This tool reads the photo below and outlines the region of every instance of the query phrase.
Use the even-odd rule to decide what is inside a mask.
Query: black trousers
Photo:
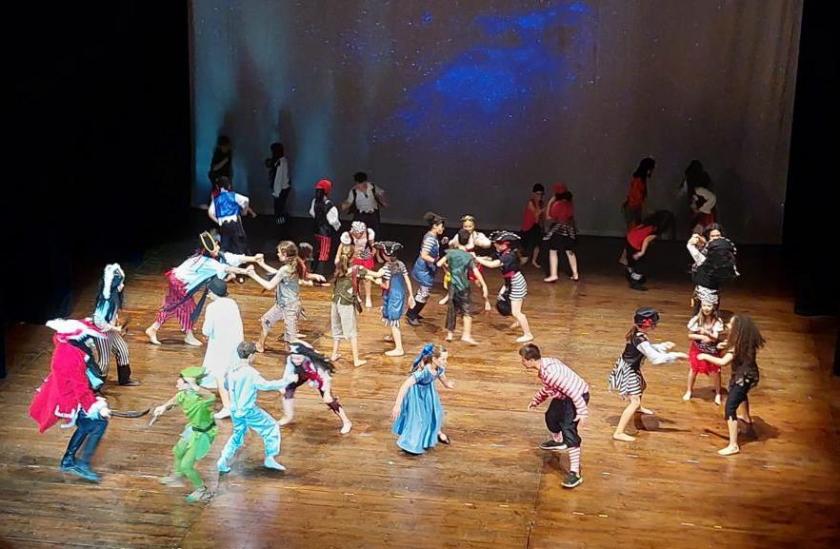
[[[89,464],[108,426],[108,421],[105,419],[93,419],[89,418],[83,413],[79,413],[76,422],[76,430],[69,441],[68,446],[62,461],[62,465],[71,466],[76,462],[76,454],[81,448],[82,452],[78,462],[84,464]]]
[[[354,221],[361,221],[365,223],[366,227],[374,230],[376,241],[380,240],[380,212],[378,208],[372,212],[355,212],[354,217]]]
[[[291,189],[290,187],[285,189],[281,190],[279,196],[274,198],[274,214],[276,218],[286,217],[286,206],[287,200]]]
[[[731,383],[728,390],[728,394],[725,406],[725,419],[730,420],[737,420],[737,408],[744,402],[748,402],[748,393],[754,384],[745,380],[743,384]]]
[[[223,223],[220,228],[221,246],[222,250],[228,252],[236,254],[247,254],[248,248],[247,237],[241,219],[234,222],[232,221]]]
[[[545,414],[545,420],[548,430],[553,433],[562,433],[563,437],[563,442],[569,447],[579,447],[581,443],[581,438],[578,433],[578,422],[573,421],[577,414],[576,408],[570,398],[560,399],[554,398],[551,402],[548,409]],[[583,395],[584,400],[588,403],[590,396],[588,392]]]

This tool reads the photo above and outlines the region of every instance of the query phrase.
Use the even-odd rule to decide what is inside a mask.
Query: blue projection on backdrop
[[[577,66],[569,60],[570,53],[592,48],[592,33],[585,25],[592,24],[590,8],[581,1],[567,5],[550,7],[506,15],[477,15],[469,26],[481,30],[476,42],[441,63],[441,68],[425,80],[407,91],[404,102],[382,131],[375,135],[375,139],[414,141],[429,133],[431,147],[446,150],[458,142],[482,140],[486,150],[505,146],[505,140],[485,140],[489,132],[502,132],[515,139],[517,131],[527,131],[530,117],[544,118],[545,112],[532,109],[532,102],[550,94],[554,101],[563,101],[562,91],[577,79]],[[434,21],[432,12],[422,14],[423,25]],[[453,33],[459,33],[457,21],[449,26]]]
[[[382,214],[385,221],[418,224],[423,212],[432,208],[454,220],[467,211],[477,216],[483,228],[518,227],[525,198],[532,184],[565,180],[575,194],[579,229],[586,234],[622,234],[623,220],[617,213],[633,168],[643,155],[657,156],[657,173],[648,198],[652,207],[687,211],[674,192],[689,160],[700,157],[718,184],[720,210],[731,234],[741,241],[778,242],[787,165],[801,2],[773,0],[763,3],[710,3],[706,0],[631,2],[623,0],[316,0],[309,1],[191,0],[195,160],[194,205],[207,201],[209,162],[218,133],[229,134],[234,144],[234,188],[250,196],[259,213],[271,213],[272,202],[263,161],[271,141],[283,141],[290,161],[293,189],[289,204],[293,215],[307,215],[315,180],[332,178],[336,200],[346,197],[354,171],[364,170],[389,193],[390,205]]]

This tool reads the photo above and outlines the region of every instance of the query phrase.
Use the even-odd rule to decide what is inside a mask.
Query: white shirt
[[[694,191],[694,195],[692,198],[693,204],[699,213],[707,214],[711,213],[716,204],[716,195],[709,190],[703,187],[695,187]],[[697,207],[697,203],[699,202],[698,198],[704,199],[703,206]]]
[[[290,188],[290,180],[288,172],[288,164],[286,159],[283,156],[276,165],[276,171],[273,183],[273,187],[272,194],[275,198],[279,196],[281,191]]]
[[[365,191],[360,191],[355,185],[349,192],[346,202],[353,203],[353,197],[355,193],[355,207],[359,212],[368,213],[373,212],[379,208],[379,204],[377,203],[376,196],[382,197],[384,190],[370,182],[366,182],[360,185],[365,185]]]
[[[326,216],[327,222],[337,231],[339,230],[341,225],[340,223],[338,209],[334,206],[328,210]],[[315,213],[314,209],[315,199],[313,199],[310,206],[309,215],[315,219]]]
[[[208,375],[201,385],[207,387],[216,387],[216,378],[223,377],[238,360],[237,347],[244,339],[242,322],[238,305],[233,299],[225,297],[216,299],[207,306],[202,332],[207,338],[207,348],[203,364]]]

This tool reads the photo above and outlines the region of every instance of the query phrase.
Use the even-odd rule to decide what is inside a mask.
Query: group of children
[[[453,341],[458,317],[462,317],[461,341],[474,346],[472,285],[480,287],[486,312],[492,309],[482,269],[500,269],[504,282],[496,297],[496,309],[522,331],[519,353],[523,367],[536,373],[543,385],[529,404],[530,410],[551,399],[544,418],[552,437],[539,447],[547,451],[568,451],[570,467],[562,486],[572,488],[582,483],[579,424],[588,416],[590,385],[560,360],[542,356],[522,307],[529,290],[520,266],[539,257],[538,246],[548,247],[548,283],[557,281],[558,251],[565,250],[575,281],[579,278],[576,261],[574,213],[570,194],[564,184],[554,185],[554,195],[543,208],[542,189],[537,185],[527,211],[523,237],[505,230],[486,235],[477,230],[475,217],[463,216],[459,232],[450,240],[443,236],[446,219],[430,211],[423,217],[428,227],[411,270],[398,257],[400,242],[378,241],[376,231],[357,220],[340,237],[337,251],[331,259],[332,239],[339,226],[337,209],[328,199],[331,183],[325,179],[317,183],[311,212],[315,221],[315,253],[286,240],[277,245],[278,268],[267,264],[262,254],[248,255],[235,217],[248,207],[247,200],[222,185],[208,214],[221,226],[220,236],[202,232],[197,253],[166,273],[167,292],[153,324],[145,330],[151,344],[160,345],[158,331],[168,318],[177,317],[187,345],[202,346],[192,331],[208,299],[202,331],[208,342],[203,366],[184,369],[176,381],[177,394],[153,412],[152,423],[168,409],[179,405],[188,423],[174,450],[173,472],[162,480],[168,485],[180,485],[184,476],[194,485],[188,501],[205,501],[211,494],[194,467],[209,451],[217,434],[216,420],[231,418],[233,431],[217,463],[218,472],[227,474],[249,428],[259,433],[265,444],[265,467],[280,471],[280,427],[293,420],[295,389],[308,382],[340,421],[340,434],[349,434],[353,425],[331,387],[342,339],[349,339],[354,367],[363,366],[358,344],[358,314],[373,307],[372,285],[382,289],[381,317],[394,348],[384,353],[390,357],[404,356],[400,321],[404,314],[411,327],[420,325],[439,269],[445,271],[446,341]],[[694,261],[693,316],[688,324],[690,352],[675,352],[673,342],[652,343],[649,336],[660,320],[656,309],[637,309],[623,349],[609,377],[609,386],[629,401],[612,435],[616,441],[634,441],[625,429],[635,413],[652,414],[640,401],[647,386],[641,368],[646,359],[656,365],[687,359],[691,362],[684,400],[690,400],[698,373],[713,376],[716,405],[721,405],[720,367],[733,365],[725,409],[730,444],[718,453],[727,456],[738,452],[738,419],[750,424],[748,392],[760,379],[755,355],[765,342],[751,318],[735,314],[725,325],[718,312],[720,284],[736,275],[733,246],[712,223],[703,235],[693,235],[687,246]],[[135,385],[119,318],[125,274],[117,264],[105,268],[92,321],[55,321],[49,324],[57,332],[51,372],[32,404],[31,413],[43,430],[63,417],[76,427],[60,469],[93,481],[99,480],[89,462],[112,414],[105,399],[96,393],[105,379],[111,354],[116,354],[120,385]],[[414,455],[451,440],[443,431],[444,412],[435,382],[454,388],[446,376],[447,349],[427,343],[412,362],[408,377],[399,389],[391,414],[398,447]],[[299,286],[328,283],[324,273],[329,260],[334,264],[330,314],[333,344],[329,359],[301,340],[297,324],[304,314]],[[248,277],[276,296],[271,307],[261,318],[261,331],[256,343],[246,342],[239,307],[228,295],[227,281]],[[256,354],[264,351],[271,328],[282,319],[288,355],[282,379],[266,381],[253,366]],[[641,231],[626,251],[631,284],[643,284],[637,265],[657,231]],[[283,417],[278,421],[255,404],[258,391],[282,392]],[[479,248],[494,248],[492,257],[475,253]],[[627,216],[637,218],[635,204],[627,204]],[[662,226],[642,220],[635,227]],[[214,413],[217,392],[223,407]],[[639,166],[649,175],[654,165]],[[548,220],[544,234],[539,221]]]

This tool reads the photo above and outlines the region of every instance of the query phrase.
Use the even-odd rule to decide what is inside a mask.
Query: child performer
[[[552,451],[569,451],[570,471],[561,485],[566,488],[574,488],[583,481],[580,473],[581,439],[577,429],[588,416],[588,404],[590,397],[589,386],[579,375],[558,359],[554,358],[542,358],[540,350],[535,344],[525,344],[519,351],[522,365],[528,370],[536,371],[543,386],[534,396],[528,406],[529,410],[536,409],[545,399],[552,398],[549,407],[545,414],[545,422],[553,438],[539,445],[541,449]]]
[[[522,240],[525,253],[523,254],[522,261],[523,264],[527,263],[530,257],[532,266],[540,268],[537,262],[540,252],[540,242],[542,239],[542,224],[544,212],[543,207],[543,200],[545,189],[543,185],[539,184],[535,184],[532,189],[531,195],[525,209],[522,226]]]
[[[222,252],[218,243],[210,233],[205,232],[200,235],[201,249],[177,267],[166,272],[169,287],[162,306],[159,310],[155,321],[145,332],[152,344],[160,345],[157,335],[158,330],[165,321],[172,316],[177,316],[182,330],[186,334],[185,341],[188,345],[201,346],[201,342],[194,336],[192,329],[203,308],[207,293],[207,285],[212,278],[226,279],[233,274],[248,275],[247,271],[238,267],[244,263],[252,263],[262,260],[262,254],[251,256]],[[203,289],[204,293],[196,305],[193,295]]]
[[[420,314],[428,301],[433,286],[437,268],[436,264],[440,257],[440,239],[445,229],[445,218],[432,212],[428,212],[423,216],[429,228],[423,238],[419,256],[415,262],[410,276],[418,283],[418,289],[415,298],[415,305],[405,314],[410,325],[417,326],[422,318]]]
[[[648,192],[648,181],[652,176],[656,164],[653,158],[648,157],[641,160],[637,168],[634,172],[628,189],[628,193],[625,201],[622,206],[626,227],[628,231],[635,226],[641,224],[645,208],[645,202]],[[622,252],[619,262],[626,266],[628,263],[628,252],[626,247]]]
[[[238,361],[237,350],[238,344],[244,339],[243,326],[239,308],[236,302],[228,296],[227,285],[225,281],[215,278],[210,281],[208,286],[211,303],[208,305],[202,332],[207,338],[207,349],[202,367],[205,373],[201,386],[210,389],[217,389],[221,398],[223,406],[221,410],[213,416],[217,419],[222,419],[230,417],[230,397],[225,386],[225,378],[230,368]]]
[[[512,243],[520,239],[517,235],[508,231],[498,231],[491,234],[490,238],[496,250],[497,259],[491,259],[479,256],[475,256],[475,261],[488,268],[501,268],[504,283],[499,292],[500,296],[505,296],[510,301],[512,314],[516,321],[515,326],[520,326],[524,334],[515,340],[521,344],[535,339],[530,330],[528,319],[522,311],[524,300],[527,295],[527,283],[520,269],[519,253],[514,247]]]
[[[641,406],[641,400],[646,384],[640,369],[646,357],[654,364],[670,363],[678,359],[688,359],[687,354],[679,352],[668,352],[675,346],[671,341],[653,345],[648,339],[648,333],[656,328],[660,318],[657,310],[647,307],[637,309],[634,315],[634,326],[627,332],[625,349],[617,360],[609,379],[610,390],[618,390],[622,398],[629,398],[630,402],[623,412],[613,435],[614,440],[629,442],[636,438],[625,433],[625,428],[636,412],[652,415],[653,411]]]
[[[360,276],[368,280],[373,277],[363,266],[351,264],[355,252],[352,247],[341,248],[341,255],[335,269],[333,280],[333,289],[331,309],[331,328],[333,339],[333,346],[331,361],[336,362],[339,358],[338,352],[341,339],[349,339],[351,346],[354,366],[358,367],[363,365],[367,362],[359,359],[357,331],[357,316],[362,309],[359,294],[358,284]]]
[[[434,447],[437,443],[450,444],[450,440],[442,431],[445,414],[434,382],[438,380],[448,389],[454,389],[454,383],[448,380],[445,375],[447,352],[445,348],[431,344],[426,344],[414,360],[409,376],[400,387],[392,412],[391,418],[393,422],[392,432],[399,437],[396,443],[403,451],[413,454],[422,454],[428,449]]]
[[[695,381],[698,374],[703,374],[712,376],[715,389],[715,404],[719,406],[721,402],[721,388],[720,367],[710,362],[698,359],[699,354],[703,353],[714,356],[718,356],[717,345],[724,327],[717,310],[717,302],[711,298],[705,298],[702,302],[700,310],[688,323],[689,337],[691,344],[688,356],[690,365],[687,390],[683,397],[683,401],[690,401]]]
[[[731,241],[723,237],[721,227],[713,223],[706,231],[705,236],[694,235],[688,240],[687,248],[694,261],[692,277],[695,284],[695,288],[692,303],[694,314],[699,310],[701,301],[705,299],[715,300],[719,305],[719,294],[722,283],[739,276],[736,264],[736,258],[737,250]]]
[[[383,290],[382,321],[391,328],[391,336],[396,348],[385,352],[385,356],[396,357],[404,355],[400,327],[400,319],[403,313],[407,295],[409,308],[414,308],[416,304],[414,300],[411,282],[405,264],[396,258],[396,253],[403,247],[400,243],[391,241],[381,241],[377,243],[377,248],[382,254],[385,264],[378,274],[382,276],[380,285]]]
[[[641,224],[635,225],[628,230],[625,243],[626,263],[626,276],[631,289],[645,291],[648,289],[644,286],[646,280],[644,259],[652,242],[673,227],[673,214],[666,211],[658,211],[644,219]]]
[[[350,247],[354,250],[352,264],[361,266],[370,271],[374,270],[375,266],[375,234],[373,229],[367,228],[363,221],[353,221],[349,232],[342,233],[340,240],[342,246],[336,254],[335,261],[335,265],[338,265],[341,252],[341,248]],[[366,279],[364,282],[365,294],[365,308],[372,308],[371,292],[372,282]]]
[[[237,452],[243,446],[249,427],[262,437],[265,451],[264,467],[284,472],[285,467],[276,461],[275,457],[280,453],[281,436],[276,420],[267,412],[258,406],[256,400],[259,391],[280,391],[285,388],[284,380],[266,381],[253,366],[256,356],[256,348],[252,342],[241,342],[237,348],[238,360],[228,373],[226,383],[231,399],[232,433],[224,447],[216,467],[221,474],[230,472],[230,464]]]
[[[549,246],[549,276],[543,280],[547,282],[556,282],[558,278],[559,251],[565,251],[572,273],[571,280],[578,281],[579,277],[576,255],[576,228],[574,216],[574,207],[571,194],[564,183],[556,183],[554,187],[554,195],[547,204],[545,212],[548,230],[544,238],[544,245]]]
[[[204,375],[202,367],[190,367],[181,371],[176,383],[177,393],[170,400],[154,409],[151,424],[164,413],[177,404],[183,412],[187,420],[187,425],[173,449],[174,460],[172,473],[161,479],[161,483],[171,486],[184,486],[180,477],[185,476],[192,482],[194,490],[186,498],[189,503],[209,500],[212,496],[195,467],[197,462],[208,454],[217,434],[218,430],[213,418],[213,406],[216,396],[199,385]]]
[[[283,379],[283,383],[285,388],[283,402],[284,415],[279,422],[280,426],[289,424],[294,419],[294,396],[297,388],[307,382],[318,390],[324,402],[332,412],[338,416],[342,423],[340,434],[348,434],[352,428],[352,424],[339,401],[339,398],[331,393],[332,375],[335,371],[334,365],[327,358],[301,342],[290,345],[290,353],[287,359]]]
[[[722,357],[702,353],[698,355],[698,359],[711,362],[721,367],[732,364],[732,374],[725,409],[725,414],[729,435],[729,445],[717,452],[721,455],[727,456],[739,453],[738,436],[738,420],[741,419],[752,429],[752,421],[748,396],[749,391],[758,384],[760,375],[756,359],[757,351],[764,346],[765,340],[750,316],[734,315],[728,325],[728,335]],[[737,410],[743,403],[744,417],[737,417]]]
[[[449,304],[446,317],[447,341],[452,341],[456,324],[456,315],[462,315],[464,324],[461,341],[474,345],[478,344],[472,337],[471,331],[472,321],[471,289],[468,277],[468,272],[472,272],[481,287],[485,303],[485,310],[489,311],[491,308],[489,303],[487,286],[479,270],[475,265],[474,256],[466,251],[466,246],[458,242],[468,242],[470,238],[469,232],[463,228],[458,234],[454,249],[447,250],[446,255],[437,262],[438,267],[446,266],[451,274],[451,281],[449,287]]]
[[[277,254],[281,265],[279,269],[275,269],[265,263],[263,259],[258,262],[259,266],[274,276],[268,282],[251,270],[247,274],[264,288],[270,291],[275,290],[276,303],[261,318],[262,331],[256,346],[257,352],[264,352],[266,339],[271,329],[276,322],[282,319],[284,323],[285,339],[287,345],[298,340],[297,323],[301,312],[300,293],[300,284],[312,286],[315,281],[325,282],[324,276],[308,273],[304,262],[298,255],[298,248],[292,241],[281,241],[277,247]]]
[[[456,234],[454,238],[448,242],[450,248],[454,248],[461,243],[466,251],[473,254],[476,248],[488,249],[492,247],[492,243],[488,237],[483,233],[476,230],[476,219],[471,215],[466,215],[461,218],[462,228],[468,236],[466,240],[459,242],[460,231]],[[448,288],[450,277],[448,273],[444,278],[444,287]],[[445,305],[449,299],[448,294],[438,302],[441,305]],[[477,280],[471,270],[468,274],[468,278],[471,282]]]
[[[122,334],[123,326],[118,323],[119,312],[122,306],[125,275],[119,264],[115,263],[105,266],[103,277],[100,283],[93,314],[93,321],[97,328],[103,332],[104,338],[93,338],[99,357],[99,365],[102,369],[102,373],[106,376],[112,351],[116,356],[118,384],[122,386],[135,386],[141,383],[131,378],[131,372],[128,346]]]
[[[91,325],[75,320],[56,319],[48,322],[47,326],[56,331],[53,339],[54,349],[50,365],[50,373],[38,389],[30,405],[29,414],[37,422],[41,434],[61,419],[67,420],[66,427],[76,426],[60,464],[60,471],[76,475],[91,482],[99,482],[100,478],[90,467],[90,462],[107,427],[110,410],[105,400],[95,395],[88,380],[86,352],[81,349],[80,341],[88,337],[102,338],[103,334]],[[83,455],[79,458],[75,455],[81,450]]]
[[[314,236],[317,250],[313,262],[313,270],[316,274],[324,275],[330,256],[333,236],[340,228],[339,212],[335,205],[329,200],[332,184],[329,180],[323,179],[315,184],[315,196],[312,201],[309,213],[314,220]]]
[[[222,176],[219,180],[219,192],[210,202],[208,210],[208,217],[220,226],[219,232],[221,237],[221,246],[224,251],[237,254],[247,254],[248,248],[247,238],[240,214],[246,212],[250,213],[255,218],[256,214],[249,206],[249,198],[245,196],[232,191],[232,184],[229,178]]]

